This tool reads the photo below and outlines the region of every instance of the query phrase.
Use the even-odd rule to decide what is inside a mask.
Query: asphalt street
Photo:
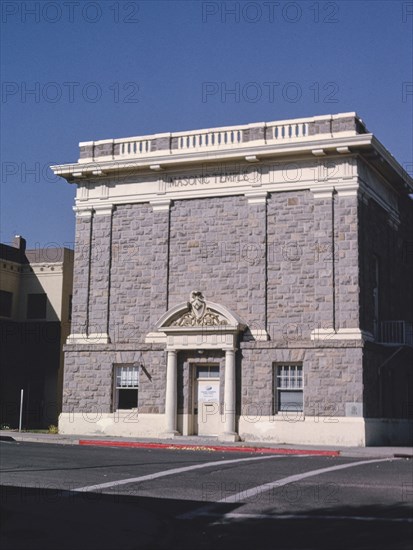
[[[272,455],[180,450],[96,447],[11,442],[1,442],[1,550],[34,549],[146,549],[258,549],[370,549],[413,550],[413,461],[407,459]]]

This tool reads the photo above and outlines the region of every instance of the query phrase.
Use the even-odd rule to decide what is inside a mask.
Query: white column
[[[177,350],[168,350],[167,363],[166,392],[165,408],[166,422],[166,430],[165,437],[172,437],[179,434],[177,430]]]
[[[223,441],[238,441],[239,437],[235,430],[236,414],[236,395],[235,350],[231,349],[225,351],[225,376],[224,399],[224,407],[225,429],[224,433],[220,434],[219,440]]]

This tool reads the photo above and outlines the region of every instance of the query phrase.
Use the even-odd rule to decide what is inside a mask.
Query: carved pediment
[[[242,329],[245,326],[239,318],[221,305],[206,301],[202,291],[195,290],[190,293],[190,297],[188,302],[179,304],[171,309],[158,321],[157,326],[158,330],[169,329],[188,329],[210,327],[211,329],[215,327],[223,329],[236,330]]]
[[[172,324],[172,326],[190,327],[218,326],[228,325],[228,320],[222,315],[208,307],[201,291],[191,291],[190,300],[188,303],[188,311],[176,319]]]
[[[191,311],[185,314],[172,323],[172,326],[192,327],[201,326],[221,326],[228,325],[228,321],[220,315],[214,312],[207,308],[205,313],[202,318],[198,319],[195,316]]]

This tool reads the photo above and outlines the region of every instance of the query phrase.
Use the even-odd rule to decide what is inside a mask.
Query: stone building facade
[[[76,239],[72,329],[65,348],[64,404],[59,426],[64,433],[142,436],[216,435],[222,440],[267,440],[282,443],[361,445],[411,442],[413,281],[412,206],[413,181],[392,156],[368,130],[354,112],[303,119],[81,143],[79,162],[53,167],[54,172],[76,186]]]

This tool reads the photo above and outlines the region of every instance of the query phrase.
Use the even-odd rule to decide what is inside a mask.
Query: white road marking
[[[235,503],[247,499],[260,493],[292,483],[299,481],[306,478],[315,476],[330,472],[354,467],[362,465],[395,460],[392,458],[388,458],[384,459],[367,460],[344,464],[318,469],[294,475],[271,482],[225,497],[217,502],[220,503]]]
[[[251,497],[256,497],[258,493],[264,492],[269,490],[302,480],[306,478],[312,477],[333,471],[350,468],[362,465],[388,461],[397,460],[392,458],[367,460],[343,464],[310,471],[290,476],[249,489],[223,498],[216,502],[212,502],[193,511],[184,514],[178,517],[178,519],[192,519],[197,516],[210,515],[217,505],[225,503],[240,503]],[[226,513],[221,515],[223,518],[227,517]]]
[[[191,471],[215,466],[226,465],[245,462],[278,458],[284,458],[290,455],[272,455],[270,456],[254,457],[238,459],[214,461],[205,463],[170,469],[142,476],[114,481],[72,489],[72,491],[79,492],[92,492],[100,489],[104,489],[126,484],[135,483],[152,480],[164,477]],[[296,455],[299,456],[308,456],[306,455]]]
[[[299,514],[282,514],[278,515],[274,514],[258,514],[228,513],[223,516],[219,514],[210,513],[205,515],[213,517],[220,516],[222,520],[214,523],[221,523],[228,519],[242,520],[249,519],[258,519],[281,520],[287,519],[322,520],[342,520],[363,521],[372,522],[376,521],[383,522],[404,522],[413,523],[413,518],[396,518],[380,517],[358,516],[321,515]]]

